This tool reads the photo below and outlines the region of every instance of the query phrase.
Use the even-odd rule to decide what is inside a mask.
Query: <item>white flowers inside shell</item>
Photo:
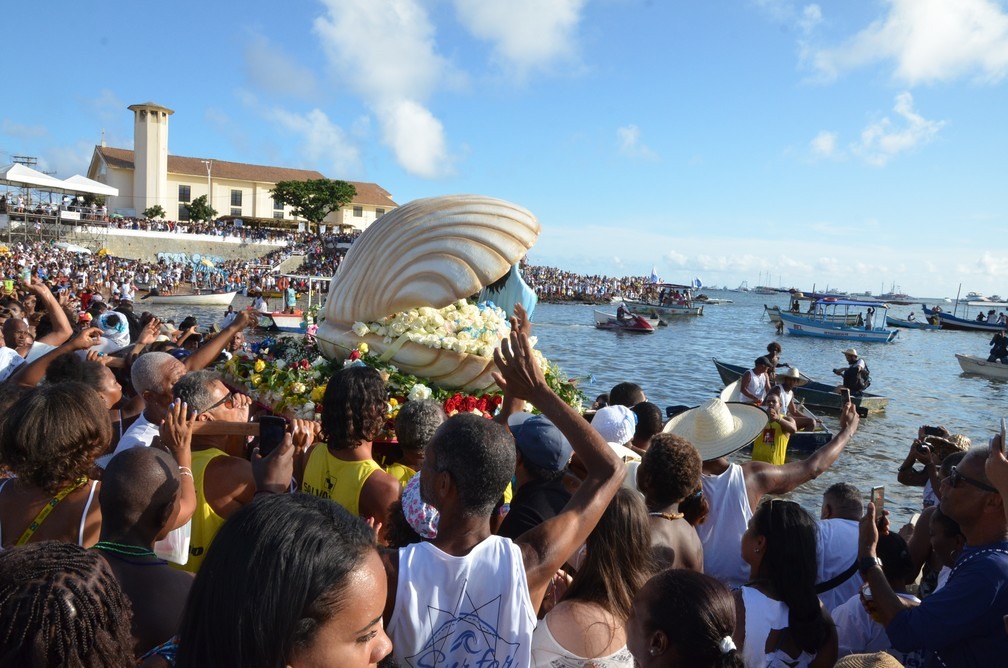
[[[492,358],[494,350],[502,339],[510,333],[510,326],[505,312],[491,303],[470,304],[465,300],[460,300],[444,308],[420,307],[385,317],[377,322],[355,322],[351,330],[362,339],[369,334],[374,334],[383,338],[384,343],[390,344],[401,338],[434,349],[450,350],[463,354],[470,354],[485,358]]]

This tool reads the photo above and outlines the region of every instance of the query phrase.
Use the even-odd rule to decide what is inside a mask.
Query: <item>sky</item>
[[[12,40],[6,50],[6,91],[0,109],[0,163],[28,154],[62,178],[85,172],[96,144],[132,149],[132,104],[152,101],[175,110],[169,125],[169,152],[178,155],[317,170],[331,178],[379,183],[399,203],[442,194],[473,193],[507,199],[531,210],[543,226],[529,261],[587,274],[648,275],[683,284],[697,277],[707,286],[769,285],[952,296],[959,290],[1008,295],[1005,157],[1008,153],[1008,0],[732,0],[328,0],[138,3],[121,0],[53,0],[5,7],[7,32],[33,38]]]

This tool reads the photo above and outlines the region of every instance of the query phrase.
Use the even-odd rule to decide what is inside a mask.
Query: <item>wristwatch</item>
[[[867,556],[859,559],[858,564],[858,569],[861,574],[863,574],[875,566],[882,567],[882,561],[877,557]]]

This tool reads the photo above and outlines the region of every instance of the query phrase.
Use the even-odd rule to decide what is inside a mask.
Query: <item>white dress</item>
[[[796,657],[792,657],[782,650],[776,648],[775,643],[770,637],[773,632],[787,629],[789,610],[786,604],[768,597],[753,587],[744,586],[741,590],[745,609],[745,640],[742,654],[746,668],[807,668],[816,655],[803,651]]]
[[[595,668],[634,668],[634,658],[625,645],[612,654],[598,658],[589,658],[581,657],[570,652],[560,645],[550,631],[547,617],[538,624],[533,635],[532,646],[532,668],[581,668],[587,664]]]

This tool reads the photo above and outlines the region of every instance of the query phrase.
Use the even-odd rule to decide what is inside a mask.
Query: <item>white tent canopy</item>
[[[119,192],[118,189],[80,175],[75,175],[62,181],[64,190],[77,193],[87,193],[99,195],[114,196],[118,196]]]
[[[64,182],[41,172],[18,163],[14,163],[0,169],[0,182],[20,186],[26,186],[39,189],[61,191],[65,189]]]

